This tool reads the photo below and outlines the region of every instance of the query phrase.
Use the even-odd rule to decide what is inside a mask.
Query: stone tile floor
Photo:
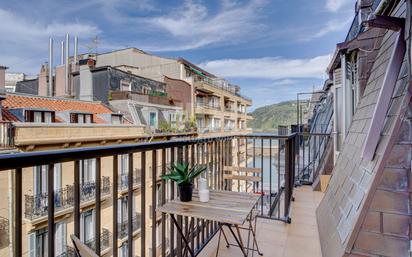
[[[257,230],[257,238],[259,246],[264,255],[268,257],[322,257],[321,252],[315,212],[323,196],[323,192],[313,192],[311,186],[303,186],[295,189],[294,195],[295,200],[292,204],[291,216],[292,220],[292,224],[286,224],[282,222],[264,219],[258,219]],[[242,256],[238,247],[234,247],[226,248],[224,241],[222,236],[219,252],[219,256],[224,257],[235,257]],[[204,257],[211,257],[216,255],[216,251],[218,236],[216,235],[199,256]],[[259,256],[257,253],[253,256]],[[229,235],[229,240],[232,238]],[[245,242],[245,235],[243,239]]]

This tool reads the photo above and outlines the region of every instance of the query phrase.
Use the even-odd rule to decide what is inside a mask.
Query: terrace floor
[[[315,212],[323,196],[323,192],[313,192],[311,186],[302,186],[295,189],[294,195],[295,200],[292,204],[292,209],[291,214],[292,220],[292,224],[286,224],[282,222],[264,219],[258,219],[257,232],[257,238],[259,246],[264,255],[268,257],[296,257],[300,256],[311,257],[322,257]],[[226,257],[236,257],[241,256],[240,250],[235,247],[226,248],[224,241],[222,236],[219,252],[219,256]],[[215,257],[218,237],[217,234],[199,256],[204,257]],[[259,256],[257,253],[253,256]],[[243,236],[245,241],[246,236]]]

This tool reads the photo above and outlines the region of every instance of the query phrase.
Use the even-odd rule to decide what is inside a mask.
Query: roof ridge
[[[30,98],[38,98],[50,100],[58,100],[76,102],[80,102],[94,104],[104,104],[100,101],[92,101],[79,99],[75,99],[63,97],[53,96],[43,96],[30,94],[17,92],[7,92],[6,95],[7,98],[7,95],[18,96],[20,96]]]

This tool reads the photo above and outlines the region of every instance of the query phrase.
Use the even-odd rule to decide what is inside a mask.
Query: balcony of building
[[[27,194],[24,197],[24,214],[25,218],[33,222],[37,222],[41,221],[46,218],[48,211],[48,192],[44,192],[33,195]],[[66,185],[66,187],[58,189],[54,191],[54,207],[56,215],[60,213],[62,214],[71,211],[74,205],[74,185]],[[80,184],[80,197],[81,205],[84,206],[89,205],[94,202],[96,195],[96,181],[89,182]],[[102,176],[101,185],[101,194],[103,200],[110,195],[110,178]]]
[[[207,166],[207,173],[211,190],[250,192],[261,196],[255,208],[258,218],[257,240],[265,256],[299,256],[304,253],[308,256],[320,256],[314,211],[321,197],[320,193],[312,192],[310,187],[298,186],[303,179],[307,180],[311,179],[301,172],[314,172],[315,166],[310,169],[306,165],[301,163],[301,145],[309,146],[298,142],[299,135],[240,135],[154,142],[125,145],[105,146],[27,153],[18,153],[11,155],[0,155],[1,170],[10,170],[14,177],[11,197],[16,204],[23,201],[22,176],[28,176],[22,168],[48,164],[50,171],[54,163],[74,161],[73,173],[75,179],[71,185],[59,191],[26,197],[24,205],[12,205],[7,212],[15,215],[7,217],[13,224],[9,250],[14,252],[16,256],[25,256],[22,251],[22,244],[28,241],[22,218],[33,219],[41,217],[46,221],[48,231],[52,230],[51,224],[61,221],[57,213],[67,209],[73,216],[74,230],[67,230],[66,238],[73,234],[80,237],[80,218],[85,202],[98,203],[105,197],[112,198],[99,208],[94,208],[94,217],[100,217],[100,221],[91,223],[94,231],[100,231],[93,241],[85,243],[93,250],[98,246],[100,253],[109,247],[117,249],[126,242],[134,242],[126,247],[133,252],[133,256],[146,256],[150,253],[154,256],[178,256],[183,253],[180,237],[176,232],[169,216],[157,212],[157,206],[176,198],[176,184],[158,180],[158,176],[150,176],[150,174],[164,174],[172,163],[185,162]],[[124,187],[128,195],[133,195],[133,187],[125,187],[126,177],[119,176],[116,187],[110,187],[110,181],[103,176],[94,183],[82,184],[79,179],[79,160],[113,156],[113,165],[105,165],[105,174],[118,171],[118,156],[127,154],[135,156],[141,161],[130,163],[129,170],[135,170],[132,175],[127,176],[128,185],[150,180],[152,185],[160,185],[161,190],[141,183],[140,194],[136,194],[139,212],[126,212],[120,215],[118,211],[106,211],[107,205],[120,199],[119,193]],[[187,231],[192,231],[191,244],[197,253],[203,250],[200,256],[210,256],[216,252],[217,222],[204,220],[191,226],[188,218],[181,218],[183,226]],[[221,242],[220,249],[220,256],[239,256],[239,249],[233,246],[227,249]],[[241,180],[245,169],[261,170],[250,180]],[[71,241],[67,241],[68,249],[66,256],[70,256]],[[48,238],[48,245],[54,246],[55,241]],[[101,187],[100,194],[95,193],[97,187]],[[50,201],[54,203],[53,208],[49,208]],[[50,247],[47,251],[52,251],[54,247]],[[117,228],[114,234],[112,228]],[[54,174],[49,171],[48,176]]]
[[[118,223],[118,238],[122,240],[128,236],[128,227],[129,221],[126,219],[124,219],[124,220]],[[135,212],[133,216],[131,221],[133,230],[133,234],[137,234],[141,227],[141,213],[139,213]]]
[[[25,151],[38,150],[45,150],[53,148],[57,145],[63,148],[76,147],[94,145],[98,143],[103,145],[108,144],[116,144],[120,142],[133,142],[144,135],[144,128],[140,126],[128,124],[92,124],[58,123],[51,123],[46,125],[43,123],[27,123],[18,122],[12,123],[13,129],[13,138],[6,139],[5,143],[21,149]],[[10,134],[4,134],[7,136]]]
[[[172,106],[183,107],[183,103],[179,100],[168,97],[167,93],[159,92],[148,92],[148,94],[143,94],[138,92],[130,91],[113,91],[110,93],[111,99],[109,100],[113,101],[120,100],[130,100],[138,102],[153,104],[158,105]]]
[[[236,85],[232,85],[225,80],[218,78],[213,78],[202,76],[194,76],[194,84],[196,89],[208,94],[213,93],[224,96],[233,98],[235,100],[241,101],[250,106],[252,102],[251,99],[240,94],[240,87]]]
[[[112,239],[111,232],[107,229],[103,228],[101,232],[100,239],[100,255],[102,256],[109,251],[111,247],[111,243]],[[96,251],[96,244],[97,242],[96,237],[94,237],[84,242],[88,247],[94,251]]]

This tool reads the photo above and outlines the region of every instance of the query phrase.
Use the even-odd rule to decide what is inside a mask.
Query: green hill
[[[286,101],[275,104],[269,105],[255,109],[251,114],[255,120],[249,121],[248,126],[254,130],[267,131],[276,131],[279,125],[285,125],[296,124],[296,114],[297,110],[296,101]]]

